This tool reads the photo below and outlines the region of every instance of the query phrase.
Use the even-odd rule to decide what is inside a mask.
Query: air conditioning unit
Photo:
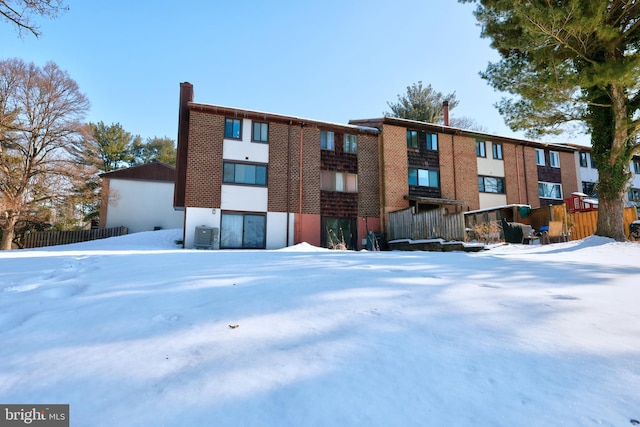
[[[195,232],[194,247],[197,249],[214,249],[215,242],[217,244],[218,234],[218,228],[203,226],[198,226],[195,228]]]

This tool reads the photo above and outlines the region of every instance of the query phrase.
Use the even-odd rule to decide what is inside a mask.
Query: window
[[[418,148],[418,132],[414,130],[407,130],[406,136],[407,140],[407,147],[414,148]]]
[[[559,153],[554,151],[551,151],[550,154],[550,166],[555,168],[559,168],[560,166]]]
[[[504,178],[498,177],[478,176],[478,186],[479,192],[492,193],[505,194]]]
[[[588,154],[585,152],[580,152],[579,155],[580,167],[588,167]]]
[[[438,149],[438,135],[436,134],[427,134],[426,137],[426,147],[428,150],[432,150],[437,151]]]
[[[252,141],[259,142],[268,142],[268,138],[269,124],[261,122],[253,122],[252,133]]]
[[[539,197],[543,198],[552,199],[556,199],[561,200],[562,198],[561,184],[555,183],[551,183],[539,182],[538,187],[539,185]]]
[[[545,159],[544,150],[540,149],[535,149],[536,153],[536,164],[542,166],[546,165],[545,164]]]
[[[594,159],[593,156],[589,156],[591,157],[591,168],[596,169],[596,164]]]
[[[582,192],[592,197],[597,197],[596,186],[597,185],[593,182],[587,182],[583,181],[582,184]]]
[[[321,138],[321,149],[328,150],[334,150],[334,132],[328,131],[321,131],[320,140]]]
[[[640,174],[640,160],[638,159],[634,159],[633,162],[633,172],[636,174]]]
[[[434,170],[428,170],[412,168],[408,168],[408,181],[409,185],[425,187],[430,187],[439,188],[439,179],[438,172]]]
[[[477,157],[486,157],[486,145],[484,141],[476,141],[476,153]]]
[[[223,167],[223,183],[254,185],[267,186],[267,165],[259,165],[247,164],[224,162]]]
[[[225,118],[225,138],[236,139],[241,139],[242,131],[241,120],[237,119]]]
[[[224,249],[240,249],[245,248],[258,249],[262,249],[266,247],[266,216],[263,214],[222,213],[221,217],[220,238],[220,247]]]
[[[636,188],[633,188],[629,191],[628,195],[629,201],[640,202],[640,189]]]
[[[358,136],[354,135],[345,134],[344,137],[344,152],[351,153],[356,153],[357,151],[357,137]]]
[[[502,148],[502,144],[496,143],[492,143],[493,160],[494,159],[502,160],[503,158]]]
[[[358,191],[357,184],[357,174],[320,170],[321,186],[321,190],[329,191],[333,191],[354,193]]]

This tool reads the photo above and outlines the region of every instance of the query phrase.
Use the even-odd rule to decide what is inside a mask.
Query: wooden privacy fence
[[[389,213],[389,231],[388,229],[389,240],[406,239],[418,240],[419,239],[430,239],[441,238],[447,241],[457,240],[458,241],[464,241],[465,237],[465,225],[463,213],[451,214],[446,214],[440,209],[422,212],[414,214],[412,208]]]
[[[579,240],[590,236],[594,234],[596,230],[598,214],[597,210],[593,211],[567,213],[565,204],[560,205],[549,206],[533,209],[530,216],[530,222],[534,229],[539,230],[541,226],[548,225],[550,221],[562,221],[564,230],[569,232],[569,240]],[[624,232],[628,239],[630,231],[630,224],[639,218],[635,207],[628,207],[624,209],[623,221],[624,219]]]
[[[596,230],[598,211],[588,211],[586,212],[578,212],[568,215],[569,228],[571,232],[570,237],[571,240],[577,240],[585,238],[594,234]],[[624,232],[627,237],[629,237],[630,229],[630,224],[638,219],[637,211],[635,207],[629,207],[624,209],[624,213],[623,217],[624,221]]]
[[[123,226],[111,228],[85,230],[63,231],[49,231],[28,233],[24,235],[23,248],[34,248],[61,245],[88,241],[124,235],[128,234],[128,229]]]

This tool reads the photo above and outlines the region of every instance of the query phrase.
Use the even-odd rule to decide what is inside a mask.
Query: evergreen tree
[[[158,161],[166,164],[175,167],[176,163],[176,150],[174,141],[172,139],[165,137],[164,138],[156,137],[150,138],[144,143],[140,141],[134,142],[133,150],[134,164],[144,164]]]
[[[420,81],[407,87],[407,91],[405,95],[398,95],[398,103],[387,103],[392,113],[383,113],[387,117],[394,117],[429,123],[440,124],[444,123],[444,100],[448,101],[450,111],[454,109],[459,103],[454,92],[446,95],[433,89],[430,84],[424,87]],[[475,130],[486,133],[486,129],[480,125],[473,119],[466,117],[450,117],[449,126]]]
[[[98,168],[104,172],[108,172],[130,166],[134,161],[134,148],[135,144],[139,144],[140,136],[134,136],[128,132],[118,123],[107,125],[101,121],[98,123],[89,123],[88,125],[92,132],[94,147],[102,163]]]
[[[482,36],[492,39],[492,46],[502,55],[499,62],[489,64],[482,76],[496,89],[510,94],[511,98],[503,98],[497,107],[512,130],[524,130],[532,137],[563,132],[572,122],[584,125],[591,136],[593,156],[599,172],[598,192],[599,198],[598,221],[596,234],[625,241],[623,226],[624,195],[629,179],[628,165],[633,155],[640,152],[638,143],[640,96],[640,7],[636,1],[623,0],[458,0],[464,3],[478,3],[474,14],[482,27]]]
[[[456,107],[459,102],[456,98],[455,92],[446,95],[433,89],[429,83],[425,88],[420,80],[419,82],[407,87],[406,94],[397,96],[399,102],[395,103],[387,103],[392,112],[384,114],[388,116],[430,123],[438,123],[442,122],[444,117],[443,108],[443,101],[448,100],[450,110]]]

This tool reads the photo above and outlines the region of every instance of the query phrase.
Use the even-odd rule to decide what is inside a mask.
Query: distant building
[[[100,174],[102,181],[102,195],[100,213],[100,228],[107,228],[123,226],[128,228],[129,233],[144,231],[149,231],[162,228],[167,229],[183,227],[183,213],[173,209],[173,197],[175,178],[175,169],[163,163],[156,162]]]

